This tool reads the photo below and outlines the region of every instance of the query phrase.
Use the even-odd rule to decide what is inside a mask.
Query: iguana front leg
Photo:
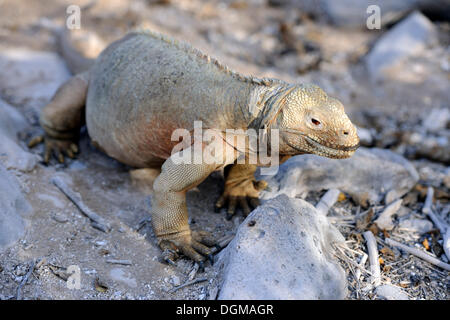
[[[45,136],[39,136],[32,138],[28,145],[31,148],[40,143],[45,142],[44,162],[49,163],[52,154],[62,163],[64,160],[64,154],[72,158],[78,151],[77,141],[80,129],[84,122],[84,110],[88,85],[89,72],[85,72],[71,78],[60,87],[47,105],[43,109],[40,116],[40,123],[45,132]]]
[[[218,212],[228,201],[227,218],[229,221],[235,213],[237,205],[240,206],[245,216],[247,216],[251,211],[250,206],[254,208],[259,205],[259,192],[267,187],[267,182],[263,180],[256,181],[254,176],[257,166],[250,164],[233,164],[225,168],[225,184],[223,193],[215,204],[216,212]]]
[[[191,161],[195,156],[195,152],[208,153],[206,146],[204,146],[198,151],[194,152],[192,147],[174,154],[163,163],[161,172],[154,182],[153,187],[152,211],[151,215],[153,228],[166,261],[171,262],[180,252],[199,263],[205,260],[204,256],[210,256],[212,252],[207,245],[213,245],[212,241],[203,232],[195,233],[191,232],[188,222],[188,215],[186,203],[186,192],[201,183],[212,172],[227,164],[234,162],[238,155],[235,149],[224,142],[223,154],[214,158],[212,162],[207,163],[203,161],[199,164],[192,163],[178,163],[177,161],[183,153],[192,154]]]

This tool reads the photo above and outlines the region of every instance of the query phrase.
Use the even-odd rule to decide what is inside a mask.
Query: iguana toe
[[[255,208],[259,205],[259,192],[267,187],[267,182],[263,180],[257,181],[248,179],[242,181],[230,183],[225,185],[225,189],[223,193],[216,202],[215,207],[215,212],[220,212],[220,209],[224,207],[228,202],[227,209],[226,219],[229,220],[234,216],[238,207],[241,209],[245,217]]]
[[[209,247],[212,247],[216,245],[218,243],[217,242],[213,236],[212,237],[211,233],[204,231],[193,231],[192,234],[192,238],[198,242],[199,242]]]
[[[163,241],[160,241],[159,245],[162,250],[162,259],[169,264],[174,265],[176,265],[175,261],[179,256],[177,252],[177,249],[175,245],[169,241],[165,240],[161,240]]]
[[[29,141],[28,146],[30,148],[32,148],[39,144],[43,142],[45,143],[44,159],[44,163],[47,164],[50,162],[52,155],[61,163],[65,162],[65,154],[70,158],[75,158],[75,154],[79,151],[78,147],[75,142],[71,139],[58,139],[47,136],[40,135],[33,138]]]
[[[214,246],[215,242],[210,237],[208,233],[201,231],[197,232],[192,232],[192,235],[187,234],[181,235],[174,235],[166,238],[160,241],[159,245],[163,252],[162,256],[165,261],[171,264],[178,258],[180,253],[200,264],[203,264],[207,257],[213,263],[213,256],[212,258],[213,250],[207,246],[209,245]]]
[[[34,137],[29,141],[28,146],[30,148],[32,148],[37,145],[43,142],[44,141],[44,137],[43,135],[39,135]]]

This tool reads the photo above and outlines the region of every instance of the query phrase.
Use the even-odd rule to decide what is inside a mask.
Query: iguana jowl
[[[76,142],[81,126],[86,122],[88,133],[94,144],[110,156],[128,165],[139,168],[161,168],[161,172],[153,184],[152,223],[160,248],[172,254],[168,259],[174,259],[178,251],[200,263],[211,253],[212,238],[204,232],[191,232],[188,222],[188,214],[186,204],[186,192],[200,183],[212,172],[225,166],[225,189],[215,206],[221,209],[228,201],[228,217],[235,213],[236,206],[240,206],[246,215],[250,212],[249,202],[251,206],[257,206],[259,191],[266,186],[263,181],[254,181],[255,164],[237,164],[232,162],[247,151],[238,149],[224,134],[226,129],[280,129],[279,151],[282,156],[310,153],[333,158],[346,158],[352,155],[359,144],[359,138],[341,103],[314,85],[294,85],[275,79],[261,79],[243,76],[227,68],[214,59],[189,46],[153,32],[134,32],[113,43],[103,51],[88,70],[73,77],[60,87],[50,102],[41,113],[40,122],[45,131],[45,137],[31,140],[30,147],[45,139],[46,147],[44,159],[47,163],[53,153],[62,162],[65,154],[72,158],[78,150]],[[179,127],[193,131],[194,121],[202,121],[203,128],[213,128],[223,139],[225,161],[222,157],[214,163],[186,164],[175,164],[171,151],[178,141],[171,141],[172,132]],[[193,152],[205,152],[203,147]]]

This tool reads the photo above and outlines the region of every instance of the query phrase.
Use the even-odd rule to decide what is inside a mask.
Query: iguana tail
[[[38,22],[38,26],[48,30],[55,36],[58,53],[62,56],[72,74],[78,74],[88,70],[91,66],[95,59],[87,58],[75,48],[72,44],[70,40],[70,30],[67,29],[56,24],[49,20],[44,18]]]
[[[77,51],[70,41],[69,33],[70,31],[64,28],[57,31],[55,35],[59,54],[63,57],[67,64],[70,71],[74,74],[78,74],[88,70],[92,65],[95,59],[87,58],[81,53]]]

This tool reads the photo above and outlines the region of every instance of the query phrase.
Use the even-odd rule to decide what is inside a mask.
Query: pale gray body
[[[136,167],[146,167],[156,159],[167,159],[177,141],[171,141],[171,133],[178,128],[193,130],[194,121],[202,121],[203,128],[212,128],[221,130],[230,129],[247,128],[251,120],[248,113],[249,98],[255,84],[235,79],[212,63],[206,64],[200,56],[188,55],[178,47],[145,34],[132,34],[107,48],[96,60],[90,71],[90,77],[86,105],[86,121],[89,134],[93,141],[110,156],[120,161]]]
[[[93,143],[113,158],[147,172],[157,168],[161,170],[153,185],[151,220],[154,232],[167,261],[172,261],[180,252],[200,263],[213,252],[209,247],[215,243],[203,232],[190,232],[185,194],[204,180],[212,172],[226,166],[224,192],[216,203],[217,210],[228,203],[227,217],[231,218],[239,205],[246,216],[251,211],[249,205],[257,206],[259,193],[267,184],[254,179],[256,165],[252,163],[238,164],[235,160],[248,155],[248,150],[240,148],[235,141],[224,134],[227,129],[264,129],[270,135],[271,129],[279,129],[279,154],[284,159],[292,155],[312,153],[333,158],[346,158],[352,156],[359,144],[356,129],[346,115],[342,104],[315,85],[294,85],[275,79],[261,79],[240,75],[188,45],[152,32],[134,32],[115,42],[105,49],[88,70],[74,76],[59,88],[49,104],[41,112],[40,123],[45,131],[45,137],[37,137],[30,142],[30,146],[45,140],[44,162],[48,163],[53,153],[63,163],[65,154],[71,158],[78,150],[77,139],[84,120]],[[171,140],[175,128],[193,132],[195,121],[201,121],[202,129],[215,129],[224,152],[210,163],[178,163],[172,149],[180,142]],[[202,157],[208,154],[207,142],[197,149],[188,143],[185,152]]]

